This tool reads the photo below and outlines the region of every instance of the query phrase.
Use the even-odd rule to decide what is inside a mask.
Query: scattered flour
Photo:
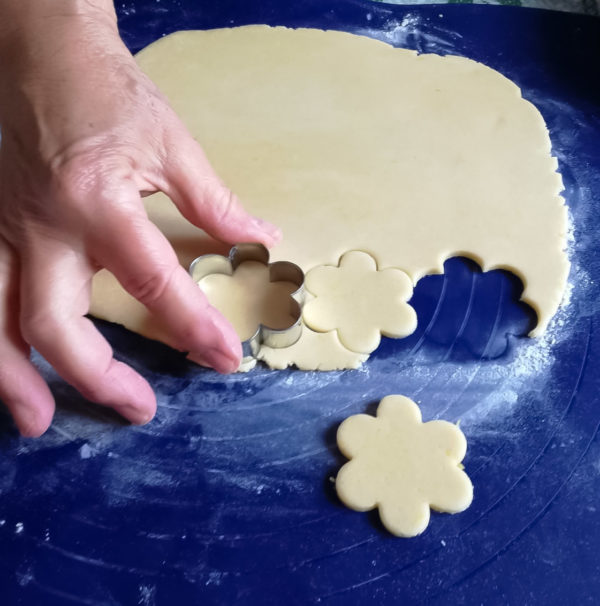
[[[30,583],[35,580],[33,572],[31,568],[27,567],[24,571],[20,571],[20,570],[16,572],[17,581],[21,587],[25,587]]]
[[[384,27],[383,34],[384,39],[396,46],[401,45],[407,40],[407,36],[411,33],[415,33],[418,29],[420,21],[420,17],[415,14],[407,13],[402,20],[392,19],[387,22]]]
[[[138,606],[155,606],[156,602],[156,587],[147,585],[140,585],[138,589],[139,589],[139,597],[137,602]]]
[[[227,572],[212,571],[208,573],[208,578],[205,582],[206,587],[210,585],[220,586],[222,582],[223,578],[227,577]]]
[[[81,459],[88,459],[92,457],[95,453],[93,449],[91,448],[89,444],[85,443],[79,450],[80,455]]]

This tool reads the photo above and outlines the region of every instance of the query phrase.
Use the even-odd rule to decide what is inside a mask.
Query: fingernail
[[[15,417],[15,422],[21,435],[26,438],[37,438],[44,434],[47,430],[51,422],[51,418],[45,417],[37,407],[31,406],[28,402],[24,402],[16,408],[22,413]]]
[[[40,427],[34,423],[21,422],[17,423],[17,427],[22,437],[27,438],[37,438],[41,436],[45,432],[47,428]]]
[[[269,237],[272,242],[270,243],[273,245],[279,242],[282,238],[282,233],[280,229],[274,225],[255,216],[252,220],[253,225]]]
[[[222,374],[226,374],[234,372],[239,368],[239,360],[232,358],[225,354],[221,350],[215,349],[210,349],[202,352],[190,352],[187,357],[191,360],[204,366],[213,368],[218,372]]]
[[[127,419],[132,425],[144,425],[150,422],[154,417],[156,413],[155,409],[148,410],[146,407],[142,407],[138,405],[126,404],[114,408],[119,414]]]
[[[204,367],[210,367],[210,361],[206,358],[204,354],[195,352],[189,352],[186,357],[189,360]]]
[[[154,417],[156,413],[152,413],[134,412],[132,410],[132,417],[131,422],[135,425],[144,425],[150,422]]]
[[[227,374],[235,372],[239,368],[240,360],[236,358],[231,357],[218,350],[211,350],[211,357],[213,361],[213,366],[216,371],[223,374]]]

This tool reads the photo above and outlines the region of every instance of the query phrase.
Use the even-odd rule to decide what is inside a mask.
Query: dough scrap
[[[466,509],[472,502],[473,488],[471,481],[462,468],[461,462],[466,453],[467,444],[464,434],[456,425],[439,420],[423,423],[419,407],[409,398],[399,395],[391,395],[382,399],[378,407],[376,417],[364,414],[351,416],[340,425],[337,434],[338,449],[351,461],[342,466],[336,478],[336,490],[341,501],[353,510],[362,511],[378,508],[381,521],[390,532],[400,537],[412,537],[422,533],[429,523],[430,508],[442,512],[457,513]]]
[[[521,96],[519,88],[496,71],[464,57],[421,55],[361,36],[333,31],[248,26],[231,29],[180,32],[160,39],[136,55],[140,66],[158,85],[202,145],[221,177],[241,197],[249,211],[282,226],[285,240],[271,253],[271,259],[295,261],[305,272],[319,265],[334,265],[347,250],[363,250],[375,258],[379,268],[396,267],[408,274],[414,283],[424,275],[443,271],[444,260],[457,254],[473,258],[485,271],[498,268],[511,270],[525,282],[522,299],[532,305],[539,317],[531,336],[541,334],[560,303],[569,268],[566,252],[567,215],[556,160],[552,157],[547,129],[538,110]],[[169,237],[184,267],[203,252],[227,252],[180,217],[164,195],[144,199],[149,216]],[[128,294],[102,272],[95,280],[91,314],[123,323],[132,330],[168,341],[142,307],[130,304]],[[309,367],[330,366],[327,356],[339,353],[324,346],[335,342],[324,337]],[[304,367],[306,350],[301,344],[286,350],[290,356],[286,363]]]
[[[351,351],[367,354],[378,348],[381,335],[396,338],[406,337],[416,330],[417,318],[414,309],[406,302],[411,298],[413,290],[409,277],[400,270],[392,268],[378,271],[376,262],[369,254],[359,251],[349,251],[342,256],[338,266],[320,266],[313,269],[306,275],[305,286],[314,298],[306,303],[303,312],[303,320],[308,327],[319,332],[336,330],[341,344]]]
[[[275,349],[262,345],[257,358],[266,363],[270,368],[281,370],[293,366],[305,371],[331,371],[357,368],[368,359],[368,355],[353,352],[343,347],[335,331],[324,333],[315,332],[304,326],[301,339],[295,344],[287,348]]]

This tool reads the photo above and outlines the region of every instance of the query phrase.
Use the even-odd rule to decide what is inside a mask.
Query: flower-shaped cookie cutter
[[[207,276],[213,274],[233,275],[238,266],[249,261],[253,261],[261,263],[268,267],[270,282],[285,281],[296,285],[297,289],[290,294],[290,314],[294,321],[290,326],[282,329],[277,329],[261,324],[250,338],[242,342],[243,363],[255,358],[262,344],[266,345],[272,348],[283,348],[293,345],[300,339],[302,332],[302,309],[304,302],[304,273],[296,264],[285,261],[269,262],[270,258],[268,249],[259,243],[241,243],[232,247],[227,257],[216,254],[206,254],[195,259],[190,265],[189,272],[193,280],[198,283]]]

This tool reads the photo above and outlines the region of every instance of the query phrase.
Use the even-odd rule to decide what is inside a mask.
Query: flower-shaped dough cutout
[[[235,269],[232,275],[218,274],[210,274],[201,280],[200,285],[210,303],[222,313],[234,327],[241,341],[249,340],[261,324],[277,330],[285,329],[293,324],[296,319],[290,304],[293,293],[298,289],[298,285],[284,280],[272,281],[267,265],[254,261],[245,261]]]
[[[340,342],[349,350],[359,353],[370,353],[379,346],[381,335],[398,338],[407,336],[416,330],[417,320],[415,311],[407,302],[412,295],[412,284],[409,277],[401,270],[394,268],[378,270],[375,259],[363,251],[349,251],[342,256],[338,266],[319,266],[307,273],[305,285],[314,298],[306,303],[303,312],[303,320],[308,327],[319,332],[337,331]]]
[[[379,404],[376,417],[364,414],[355,415],[345,420],[338,429],[337,440],[341,452],[351,460],[342,467],[336,479],[336,490],[343,503],[356,511],[367,511],[377,507],[383,524],[394,536],[413,537],[423,532],[429,523],[430,508],[442,512],[457,513],[466,509],[472,503],[473,487],[461,464],[466,452],[467,443],[464,434],[457,426],[446,421],[436,420],[423,423],[419,407],[409,398],[399,395],[392,395],[384,398]]]

